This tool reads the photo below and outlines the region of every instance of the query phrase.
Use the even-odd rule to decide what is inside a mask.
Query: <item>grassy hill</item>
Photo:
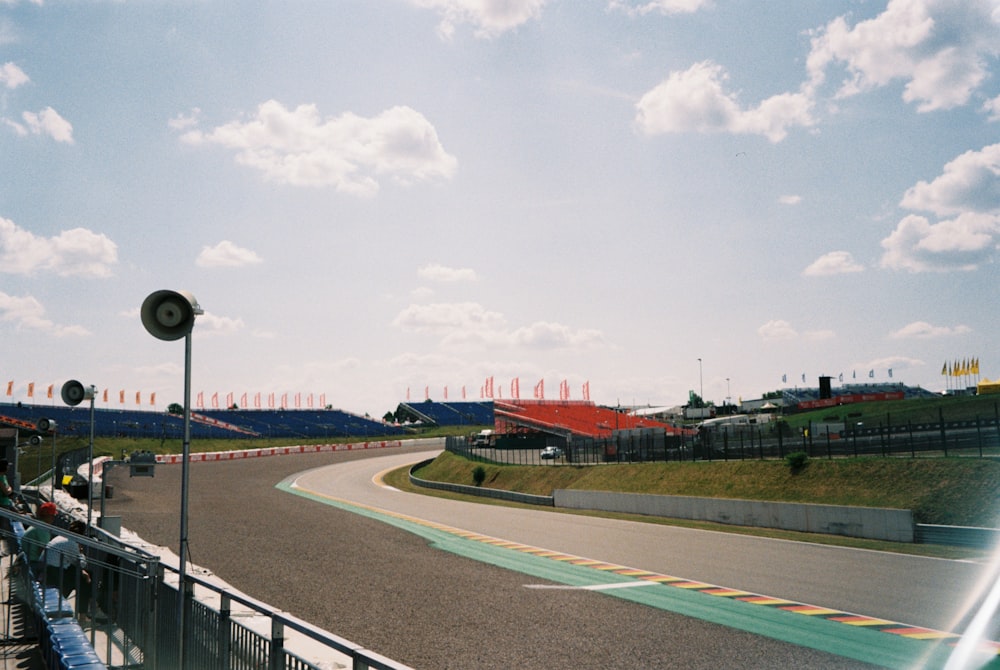
[[[487,472],[482,486],[548,496],[557,488],[814,503],[910,509],[919,523],[1000,527],[1000,462],[992,459],[960,458],[902,458],[810,459],[804,468],[794,471],[783,461],[678,462],[590,466],[526,466],[481,464],[446,452],[416,474],[421,478],[474,486],[473,472],[480,464]]]

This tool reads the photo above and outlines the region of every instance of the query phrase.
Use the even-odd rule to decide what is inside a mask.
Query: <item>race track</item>
[[[444,552],[424,536],[385,522],[383,512],[623,566],[931,628],[948,628],[958,598],[982,572],[979,565],[865,552],[586,517],[443,500],[389,490],[371,481],[375,472],[418,459],[421,447],[284,456],[190,465],[189,556],[245,592],[326,629],[416,668],[774,668],[867,668],[862,662],[675,613],[596,590],[568,587],[530,574],[534,567],[505,569],[470,556],[464,548]],[[159,466],[154,479],[131,479],[114,472],[115,497],[107,502],[109,514],[121,515],[124,525],[149,541],[177,549],[180,466]]]

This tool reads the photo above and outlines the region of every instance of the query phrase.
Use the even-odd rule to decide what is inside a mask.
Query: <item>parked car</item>
[[[561,448],[554,446],[547,446],[541,451],[540,456],[541,459],[551,459],[562,458],[563,452]]]

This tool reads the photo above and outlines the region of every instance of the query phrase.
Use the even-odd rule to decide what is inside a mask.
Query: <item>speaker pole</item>
[[[90,394],[90,426],[88,452],[88,496],[87,523],[88,533],[91,527],[93,507],[93,472],[95,417],[94,397],[95,393]],[[104,484],[102,476],[102,486]]]

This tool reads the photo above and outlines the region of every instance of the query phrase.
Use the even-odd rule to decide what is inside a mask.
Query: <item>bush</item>
[[[792,472],[796,473],[802,470],[807,465],[808,455],[804,452],[795,452],[787,455],[785,458],[786,463]]]
[[[476,486],[481,486],[485,480],[486,476],[486,471],[483,466],[479,465],[474,469],[472,474],[474,482]]]

